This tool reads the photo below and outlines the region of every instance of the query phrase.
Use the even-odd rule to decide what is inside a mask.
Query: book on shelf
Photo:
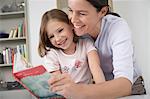
[[[11,29],[9,35],[8,39],[9,38],[12,38],[13,36],[14,31],[15,30]]]
[[[8,39],[9,38],[14,38],[19,37],[17,38],[24,37],[25,37],[25,29],[23,28],[25,28],[24,24],[25,26],[24,22],[19,24],[16,26],[16,27],[11,29],[9,35]]]
[[[22,24],[22,27],[23,37],[26,37],[26,21],[25,18]]]
[[[24,57],[27,58],[28,56],[27,55],[27,51],[26,44],[23,45],[24,51]]]
[[[32,66],[21,54],[22,53],[17,52],[17,54],[16,52],[14,56],[13,67],[13,75],[16,80],[22,85],[24,86],[24,88],[28,90],[31,94],[35,96],[39,99],[65,99],[64,97],[55,93],[51,91],[49,87],[51,87],[48,84],[48,80],[52,77],[50,73],[45,69],[43,65],[36,66]]]
[[[3,48],[3,54],[2,52],[3,58],[4,65],[5,64],[12,64],[14,56],[14,53],[18,51],[20,53],[21,53],[22,56],[26,58],[27,58],[27,54],[26,50],[27,52],[26,45],[27,44],[20,44],[15,47],[14,48],[8,47]]]
[[[3,49],[3,59],[4,65],[6,62],[6,51],[7,50]]]
[[[18,25],[18,37],[25,37],[24,34],[24,29],[23,31],[24,26],[23,25],[25,24],[21,23]]]
[[[19,24],[18,27],[18,38],[21,37],[22,37],[22,24]]]
[[[12,64],[13,56],[15,49],[16,48],[5,47],[3,50],[3,60],[4,64]]]
[[[13,38],[16,38],[18,34],[18,27],[16,27],[13,32]]]

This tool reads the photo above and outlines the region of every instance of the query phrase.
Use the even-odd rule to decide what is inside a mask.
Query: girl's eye
[[[54,37],[54,35],[53,35],[48,38],[50,39]]]
[[[58,30],[59,33],[63,31],[65,29],[61,28],[63,29]]]

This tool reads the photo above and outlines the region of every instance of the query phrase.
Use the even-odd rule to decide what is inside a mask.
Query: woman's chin
[[[85,27],[81,27],[83,28],[76,28],[74,29],[77,36],[82,36],[86,34],[85,29]]]
[[[79,36],[83,36],[85,33],[82,31],[75,30],[76,35]]]

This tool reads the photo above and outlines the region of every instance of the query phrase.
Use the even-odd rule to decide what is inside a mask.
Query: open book
[[[65,99],[64,97],[53,92],[51,92],[49,87],[51,87],[48,84],[48,79],[52,78],[51,77],[51,74],[45,70],[47,69],[43,68],[45,67],[41,65],[34,67],[29,63],[27,61],[20,53],[16,53],[14,56],[13,69],[13,74],[16,80],[28,90],[28,91],[39,99]]]

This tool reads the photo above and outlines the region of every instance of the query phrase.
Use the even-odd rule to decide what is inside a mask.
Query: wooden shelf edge
[[[13,65],[11,64],[0,64],[0,67],[11,67]]]
[[[17,38],[18,37],[14,38],[0,38],[0,41],[7,41],[20,40],[25,40],[27,38],[25,37],[21,37]]]
[[[24,14],[24,11],[16,11],[12,12],[6,12],[2,13],[1,11],[0,16],[10,15],[23,14]]]

